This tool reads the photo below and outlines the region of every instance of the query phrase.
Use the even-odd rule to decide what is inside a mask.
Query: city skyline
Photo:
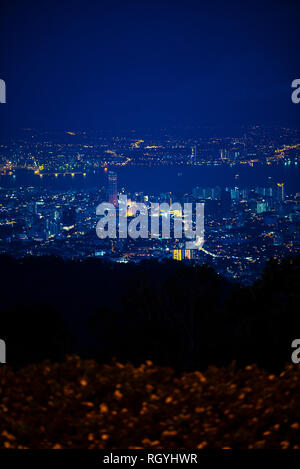
[[[211,265],[220,275],[249,285],[258,278],[267,261],[272,258],[282,259],[289,255],[296,256],[300,249],[299,227],[300,223],[300,189],[298,183],[300,160],[299,132],[293,129],[252,126],[236,136],[187,136],[163,132],[159,135],[125,133],[121,136],[99,132],[74,132],[44,133],[27,130],[14,139],[4,139],[1,144],[0,209],[0,252],[18,257],[29,256],[53,255],[68,259],[86,259],[92,257],[116,263],[138,263],[146,259],[166,260],[172,259],[189,263]],[[183,241],[175,237],[151,239],[149,226],[149,239],[98,239],[95,228],[97,223],[96,209],[101,202],[109,202],[118,207],[118,194],[128,196],[127,217],[132,220],[134,203],[143,203],[148,211],[153,203],[167,203],[170,207],[171,230],[177,217],[174,204],[205,203],[205,240],[201,249],[186,249]]]

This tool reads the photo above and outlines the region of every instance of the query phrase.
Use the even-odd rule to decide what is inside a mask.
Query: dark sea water
[[[286,187],[286,193],[300,192],[300,168],[294,167],[271,166],[263,167],[181,167],[177,166],[165,167],[142,167],[129,166],[114,168],[118,176],[118,190],[124,187],[127,192],[142,191],[146,194],[154,194],[162,192],[190,193],[195,186],[206,187],[247,187],[268,186],[278,182],[284,182]],[[0,175],[0,188],[12,188],[32,186],[57,190],[101,188],[106,185],[106,174],[101,170],[84,175],[60,175],[56,177],[48,175],[38,176],[31,171],[17,170],[14,175]]]

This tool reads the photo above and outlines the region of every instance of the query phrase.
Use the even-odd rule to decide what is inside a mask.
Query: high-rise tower
[[[196,145],[195,145],[191,147],[191,162],[195,162],[197,157],[197,149]]]
[[[282,203],[285,199],[284,183],[277,183],[277,191],[278,197],[277,195],[278,200],[282,201]]]
[[[118,201],[117,184],[117,175],[115,172],[109,171],[108,174],[108,199],[109,203],[116,205],[117,205]]]

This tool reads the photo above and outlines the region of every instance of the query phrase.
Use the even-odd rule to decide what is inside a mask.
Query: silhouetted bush
[[[105,363],[114,357],[123,362],[128,360],[136,365],[150,359],[162,366],[171,366],[178,370],[204,369],[211,364],[220,366],[227,365],[234,359],[240,367],[252,361],[269,370],[279,370],[291,357],[291,343],[300,327],[300,317],[298,313],[300,274],[300,257],[279,262],[271,261],[263,272],[262,278],[249,287],[233,284],[218,275],[208,266],[195,266],[173,261],[160,262],[151,260],[138,263],[118,264],[92,259],[84,261],[66,261],[53,257],[26,258],[18,260],[2,255],[0,262],[2,277],[0,288],[0,337],[7,341],[7,362],[15,367],[46,359],[60,360],[68,353],[77,353],[86,358],[95,358],[100,362]]]

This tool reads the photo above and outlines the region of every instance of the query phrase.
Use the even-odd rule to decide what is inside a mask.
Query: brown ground
[[[272,375],[253,366],[249,366],[242,370],[237,370],[232,366],[225,369],[210,368],[205,373],[193,372],[176,376],[171,369],[158,367],[149,362],[139,367],[117,363],[103,366],[93,361],[82,360],[77,357],[68,357],[64,363],[58,364],[44,363],[30,366],[15,372],[5,365],[0,367],[0,448],[161,448],[165,449],[226,448],[300,448],[300,365],[289,365],[278,375]]]

